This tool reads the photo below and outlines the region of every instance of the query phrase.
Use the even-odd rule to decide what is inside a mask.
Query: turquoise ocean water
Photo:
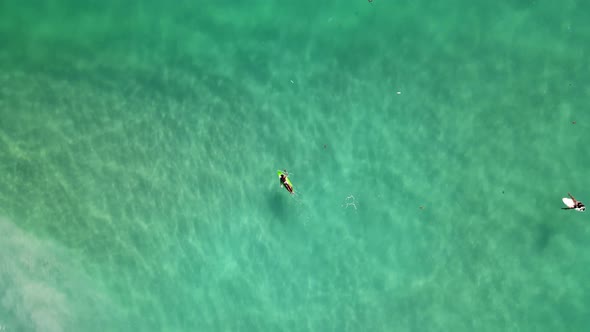
[[[561,210],[561,198],[568,193],[590,203],[587,143],[590,138],[590,25],[590,5],[582,1],[512,1],[481,3],[470,1],[205,1],[9,1],[0,1],[0,331],[585,331],[590,327],[590,222],[587,214]],[[297,193],[294,197],[279,187],[276,170],[287,168]]]

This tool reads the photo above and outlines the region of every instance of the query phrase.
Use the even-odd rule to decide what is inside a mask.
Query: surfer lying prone
[[[573,203],[573,205],[561,209],[574,209],[578,211],[583,212],[585,211],[585,206],[582,202],[578,201],[568,192],[568,196],[572,199]]]
[[[293,193],[293,189],[288,180],[288,173],[285,169],[284,171],[285,172],[280,175],[280,181],[283,186],[291,193]]]

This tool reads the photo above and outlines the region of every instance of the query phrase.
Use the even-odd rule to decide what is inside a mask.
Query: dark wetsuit
[[[283,174],[282,173],[280,180],[281,182],[287,190],[291,193],[293,193],[293,189],[292,188],[287,181],[287,177]]]

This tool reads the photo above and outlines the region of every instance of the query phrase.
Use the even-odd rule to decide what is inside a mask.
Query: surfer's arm
[[[577,201],[568,191],[568,195],[574,202],[575,205],[577,203]]]

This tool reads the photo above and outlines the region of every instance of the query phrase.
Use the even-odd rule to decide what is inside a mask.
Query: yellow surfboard
[[[290,191],[287,187],[286,189],[292,194],[294,193],[294,188],[291,182],[287,176],[287,180],[286,181],[289,186],[290,186],[291,190]],[[282,171],[278,170],[277,173],[279,178],[280,180],[280,178],[283,173]]]

